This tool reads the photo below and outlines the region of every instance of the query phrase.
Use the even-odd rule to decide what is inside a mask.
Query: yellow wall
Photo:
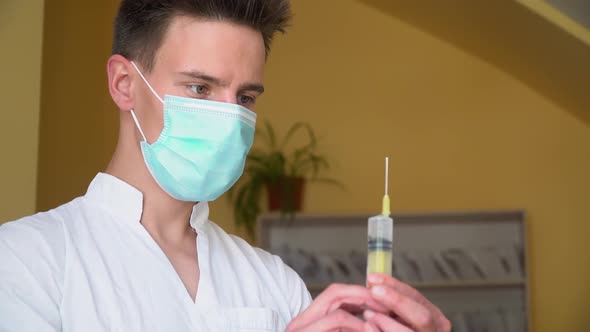
[[[108,93],[106,70],[106,62],[110,54],[112,35],[112,23],[118,1],[114,0],[88,2],[76,0],[46,0],[43,58],[42,101],[41,112],[37,206],[38,210],[47,210],[85,193],[86,188],[96,173],[104,169],[110,159],[118,134],[118,112]]]
[[[307,192],[306,211],[323,213],[378,212],[382,191],[382,157],[391,156],[393,210],[398,211],[424,211],[523,208],[528,212],[532,306],[535,331],[584,331],[590,327],[586,313],[590,290],[590,262],[585,242],[590,230],[590,127],[504,72],[448,44],[378,11],[352,0],[342,0],[337,2],[295,0],[295,22],[287,37],[278,39],[269,59],[266,84],[269,90],[260,103],[261,117],[269,119],[283,130],[295,120],[310,121],[322,137],[327,151],[338,164],[332,174],[346,183],[347,191],[320,185],[312,185]],[[224,199],[213,206],[213,218],[231,229],[229,209]]]
[[[2,112],[0,123],[0,144],[2,148],[2,156],[0,160],[0,223],[33,213],[35,209],[35,198],[37,171],[37,160],[41,67],[41,52],[43,24],[43,0],[1,0],[0,5],[0,82],[0,100]]]
[[[267,70],[267,92],[260,104],[261,119],[268,118],[281,130],[296,120],[310,121],[323,139],[325,149],[337,164],[332,174],[346,184],[347,191],[320,185],[309,186],[305,211],[332,213],[378,211],[381,196],[383,155],[391,156],[393,207],[395,211],[424,211],[523,208],[528,212],[532,298],[535,331],[583,331],[589,324],[583,316],[589,292],[590,268],[583,242],[590,229],[587,218],[590,189],[590,128],[513,77],[454,47],[390,16],[353,0],[329,1],[294,0],[296,16],[294,25],[287,37],[279,37],[271,54]],[[117,112],[107,93],[105,65],[110,45],[111,22],[116,0],[90,5],[71,0],[46,0],[55,5],[47,10],[45,34],[42,119],[39,170],[38,209],[47,209],[83,193],[93,175],[108,163],[117,134]],[[212,205],[212,219],[233,232],[230,208],[223,197]]]

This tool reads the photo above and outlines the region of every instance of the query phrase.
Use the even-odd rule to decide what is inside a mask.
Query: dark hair
[[[273,36],[277,31],[284,33],[291,17],[291,13],[289,0],[122,0],[115,21],[112,54],[120,54],[129,59],[139,61],[147,72],[151,70],[155,61],[155,55],[161,44],[169,25],[174,17],[185,15],[234,23],[250,27],[260,32],[264,41],[266,54],[268,55]]]

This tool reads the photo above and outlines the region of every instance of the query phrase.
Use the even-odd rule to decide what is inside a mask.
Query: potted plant
[[[319,177],[320,171],[329,169],[330,165],[326,158],[317,151],[317,140],[314,132],[310,125],[304,122],[294,123],[288,130],[283,138],[278,140],[275,131],[267,120],[261,129],[257,130],[256,135],[260,137],[265,145],[261,148],[252,149],[247,157],[244,174],[230,191],[228,196],[233,205],[235,221],[238,226],[245,227],[250,237],[254,238],[256,220],[261,211],[259,202],[265,190],[268,197],[268,210],[280,211],[282,215],[292,215],[297,211],[301,210],[303,199],[303,193],[306,182],[315,181],[336,184],[339,183],[332,179]],[[306,135],[306,142],[300,146],[290,147],[291,139],[299,132]]]

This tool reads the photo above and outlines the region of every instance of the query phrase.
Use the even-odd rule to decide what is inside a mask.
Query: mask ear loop
[[[133,66],[142,79],[146,84],[155,97],[163,104],[164,104],[164,101],[162,99],[155,91],[144,76],[137,66],[133,61],[130,61]]]
[[[164,101],[160,97],[155,91],[144,76],[137,66],[133,61],[130,61],[130,62],[142,79],[156,98],[164,105]],[[136,116],[133,109],[130,110],[133,119],[137,127],[143,138],[143,140],[147,142],[146,136],[145,136],[143,132]]]
[[[143,138],[143,140],[147,142],[147,140],[143,132],[136,116],[133,109],[130,110],[133,119],[139,131]]]

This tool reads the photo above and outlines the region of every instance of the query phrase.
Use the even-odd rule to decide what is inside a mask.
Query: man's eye
[[[202,85],[190,85],[189,87],[191,91],[197,94],[205,94],[208,92],[208,88],[206,86]]]
[[[250,104],[254,102],[256,100],[253,97],[245,95],[242,95],[238,97],[238,102],[241,104]]]

